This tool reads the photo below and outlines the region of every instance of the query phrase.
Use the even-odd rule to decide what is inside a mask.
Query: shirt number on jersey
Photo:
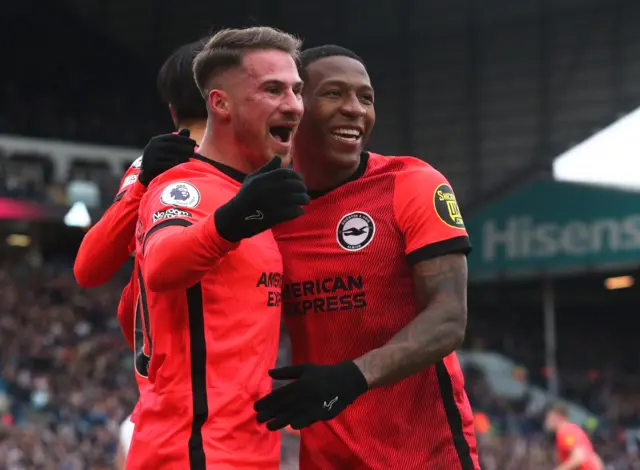
[[[139,294],[136,304],[134,324],[134,352],[135,356],[134,361],[135,371],[141,376],[147,378],[148,374],[149,364],[152,353],[152,341],[149,332],[149,314],[146,294],[146,290],[141,273],[138,271]],[[148,353],[145,353],[145,345]]]

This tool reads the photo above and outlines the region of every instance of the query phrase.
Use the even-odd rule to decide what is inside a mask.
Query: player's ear
[[[169,104],[169,109],[174,127],[178,128],[178,123],[176,111],[172,104]]]
[[[230,102],[229,97],[227,93],[223,91],[218,89],[214,89],[209,92],[208,99],[208,103],[210,108],[213,113],[221,117],[228,117],[230,110]]]

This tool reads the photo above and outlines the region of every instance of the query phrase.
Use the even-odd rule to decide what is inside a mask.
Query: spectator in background
[[[583,430],[577,425],[569,421],[568,416],[568,411],[565,406],[557,404],[552,406],[546,414],[545,423],[546,430],[555,434],[557,457],[560,464],[555,470],[603,470],[603,466],[602,462],[594,450],[591,441]]]

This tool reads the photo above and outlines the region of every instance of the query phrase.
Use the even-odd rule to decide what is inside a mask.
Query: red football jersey
[[[279,468],[280,435],[267,430],[256,422],[253,403],[272,389],[267,371],[275,365],[279,337],[282,261],[272,233],[266,232],[236,244],[225,241],[217,234],[213,217],[215,210],[236,194],[245,176],[230,168],[197,155],[191,161],[167,171],[152,182],[140,206],[140,224],[136,252],[141,261],[139,283],[143,319],[148,318],[146,342],[150,358],[148,373],[151,388],[141,403],[127,465],[128,469],[264,469],[275,470]]]
[[[146,394],[149,387],[148,376],[148,371],[149,355],[148,346],[145,342],[146,332],[146,326],[148,319],[143,318],[143,303],[138,286],[138,278],[139,274],[138,261],[134,265],[132,276],[129,282],[123,291],[121,299],[118,307],[118,319],[126,338],[131,338],[131,344],[134,354],[134,372],[139,391],[139,401],[143,399]],[[135,425],[139,411],[139,404],[138,403],[129,418]]]
[[[142,157],[139,157],[129,168],[122,179],[119,191],[113,203],[98,222],[86,233],[79,248],[74,265],[74,272],[77,282],[82,286],[87,288],[99,286],[108,281],[123,265],[135,248],[134,237],[138,215],[139,202],[147,189],[138,180]]]
[[[142,155],[129,166],[121,181],[119,190],[112,205],[101,218],[87,233],[83,239],[75,260],[74,271],[77,282],[82,286],[86,288],[96,287],[105,283],[121,268],[127,259],[135,249],[135,242],[134,237],[140,201],[147,188],[138,181],[142,164]],[[127,335],[128,341],[133,340]],[[134,319],[130,318],[131,324]]]
[[[302,217],[273,228],[284,262],[283,308],[292,343],[293,363],[335,364],[345,360],[352,360],[384,344],[416,317],[420,310],[415,297],[411,266],[421,261],[451,253],[468,253],[470,244],[452,189],[446,179],[428,164],[411,157],[388,157],[365,152],[358,172],[350,181],[322,195],[316,194]],[[368,469],[391,470],[458,469],[471,470],[479,468],[472,412],[464,388],[463,378],[457,357],[454,353],[432,366],[392,385],[371,390],[360,397],[335,419],[316,423],[301,431],[300,470],[351,470]]]
[[[584,431],[577,425],[573,423],[567,422],[559,427],[556,433],[556,445],[557,457],[560,462],[565,462],[569,457],[575,448],[580,447],[585,451],[586,455],[585,460],[578,470],[601,470],[600,460],[594,450],[591,441]]]

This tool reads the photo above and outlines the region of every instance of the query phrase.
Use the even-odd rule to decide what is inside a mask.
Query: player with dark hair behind
[[[75,261],[74,272],[77,281],[82,287],[89,288],[101,285],[108,281],[131,255],[139,202],[149,183],[154,177],[176,164],[186,160],[179,148],[176,159],[171,159],[172,152],[166,152],[166,147],[159,149],[163,136],[153,138],[142,155],[134,162],[124,176],[114,203],[106,212],[98,223],[87,232],[80,247]],[[206,107],[193,78],[192,67],[193,60],[205,43],[201,40],[181,47],[172,53],[160,69],[158,77],[158,89],[162,98],[169,108],[176,130],[189,129],[191,138],[198,144],[201,140],[206,122]],[[132,335],[127,331],[127,338]]]
[[[280,436],[269,432],[255,420],[251,404],[272,388],[267,369],[274,367],[278,349],[282,260],[270,228],[301,215],[309,199],[302,177],[288,167],[292,140],[303,111],[300,93],[302,85],[295,63],[301,42],[293,36],[268,27],[223,30],[214,35],[194,60],[194,76],[207,105],[208,120],[198,154],[186,163],[169,170],[152,182],[140,205],[136,255],[140,263],[140,287],[150,360],[148,370],[151,393],[141,404],[126,469],[276,470],[279,466]]]
[[[194,146],[201,141],[206,121],[206,107],[193,78],[192,67],[193,60],[205,43],[201,40],[180,47],[166,61],[158,74],[158,91],[169,108],[176,130],[182,132],[180,136],[169,134],[152,138],[142,155],[132,164],[125,174],[114,202],[97,224],[88,231],[81,244],[74,265],[74,272],[77,282],[85,288],[95,287],[105,283],[120,269],[135,249],[134,237],[140,201],[150,181],[165,170],[185,161],[193,154]],[[123,291],[118,309],[118,317],[123,334],[135,353],[135,373],[140,395],[144,395],[147,384],[142,320],[140,316],[141,309],[137,281],[137,265],[134,265],[134,272],[130,281]],[[121,424],[121,440],[118,455],[118,465],[123,467],[136,416],[136,410]]]
[[[479,468],[471,409],[464,389],[462,372],[454,350],[462,344],[466,326],[467,255],[471,246],[452,189],[445,177],[430,165],[413,157],[389,157],[362,150],[375,123],[374,91],[362,59],[353,52],[337,46],[324,46],[303,51],[300,60],[301,75],[305,80],[303,95],[305,113],[294,142],[293,165],[302,174],[312,199],[303,216],[273,229],[284,262],[283,310],[291,339],[293,365],[269,371],[271,378],[292,381],[256,402],[257,419],[273,431],[288,426],[301,430],[300,470],[422,470],[427,469],[474,470]]]
[[[160,95],[169,108],[176,130],[189,129],[191,138],[200,144],[206,126],[207,114],[205,103],[193,76],[193,62],[197,55],[204,47],[206,40],[202,39],[180,47],[166,60],[159,72],[157,84]]]
[[[555,404],[550,407],[546,413],[544,425],[547,431],[555,434],[557,458],[560,463],[555,470],[603,470],[604,466],[600,458],[595,452],[592,444],[586,433],[577,424],[573,423],[569,420],[569,415],[568,410],[563,404]]]

